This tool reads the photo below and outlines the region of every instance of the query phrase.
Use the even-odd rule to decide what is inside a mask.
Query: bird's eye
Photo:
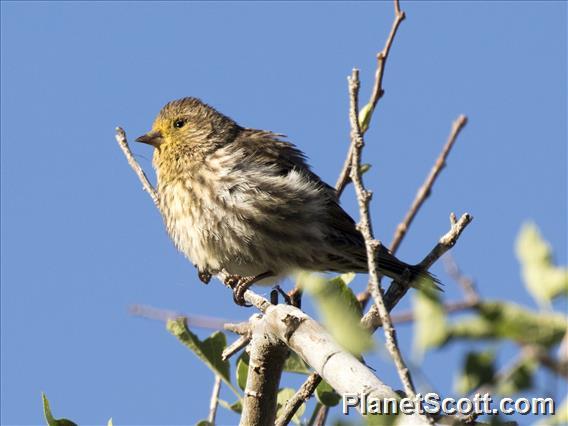
[[[180,128],[184,126],[186,122],[184,119],[177,119],[174,123],[174,127],[176,128]]]

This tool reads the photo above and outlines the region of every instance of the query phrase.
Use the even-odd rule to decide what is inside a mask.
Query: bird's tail
[[[418,265],[410,265],[400,260],[390,253],[386,248],[381,246],[378,255],[378,267],[381,273],[393,279],[408,281],[412,287],[418,288],[421,287],[430,287],[432,286],[439,291],[443,291],[442,286],[443,285],[437,277]]]

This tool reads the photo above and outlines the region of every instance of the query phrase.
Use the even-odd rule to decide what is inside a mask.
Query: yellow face
[[[137,139],[137,141],[149,144],[156,148],[160,148],[169,145],[191,146],[193,147],[210,144],[223,135],[227,126],[234,123],[200,101],[193,98],[185,98],[180,100],[171,102],[164,106],[154,121],[151,131]]]

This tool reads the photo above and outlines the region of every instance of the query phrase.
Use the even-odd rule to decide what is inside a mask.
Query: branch
[[[211,397],[210,405],[210,409],[208,418],[208,422],[212,425],[215,425],[215,420],[218,403],[218,399],[220,391],[221,385],[221,377],[218,375],[216,375]]]
[[[129,164],[136,174],[142,184],[143,188],[149,195],[154,203],[156,207],[160,211],[159,201],[159,197],[157,192],[148,179],[145,173],[141,167],[135,159],[129,147],[127,140],[125,131],[120,127],[116,127],[116,135],[115,137]]]
[[[394,254],[397,250],[414,218],[424,202],[430,196],[432,187],[441,171],[445,167],[447,158],[460,132],[467,123],[467,117],[461,114],[454,122],[448,139],[429,174],[423,184],[419,189],[413,202],[404,219],[397,227],[389,250]]]
[[[403,384],[405,392],[409,397],[414,398],[416,394],[409,371],[403,359],[397,344],[396,334],[383,298],[383,294],[381,286],[377,261],[377,251],[380,246],[380,241],[374,239],[368,206],[371,198],[371,193],[364,188],[360,171],[361,159],[361,154],[364,144],[363,137],[360,130],[358,118],[358,101],[359,81],[358,70],[354,69],[349,80],[350,106],[350,113],[352,156],[351,179],[354,185],[360,212],[360,222],[358,226],[365,240],[367,255],[371,293],[379,312],[385,335],[387,348],[396,366],[400,379]]]
[[[422,269],[428,270],[435,261],[454,246],[462,232],[473,219],[471,215],[467,213],[463,214],[458,222],[453,212],[450,216],[451,227],[449,231],[441,237],[439,241],[431,251],[419,264]],[[409,283],[394,280],[390,286],[384,297],[386,306],[389,312],[391,311],[407,292],[409,288]],[[381,324],[381,319],[375,306],[373,306],[362,319],[361,322],[364,327],[370,330],[376,330]]]
[[[294,396],[287,401],[283,407],[281,416],[275,421],[275,426],[285,426],[291,421],[295,413],[300,407],[313,393],[321,381],[322,379],[320,375],[314,372],[310,374],[306,380],[294,395]]]
[[[246,426],[265,426],[273,425],[276,416],[278,388],[284,364],[289,352],[288,347],[281,341],[273,337],[266,329],[266,323],[261,315],[256,314],[251,317],[250,321],[252,328],[252,337],[250,345],[250,359],[246,385],[243,400],[243,409],[239,425]]]
[[[265,339],[270,340],[275,338],[283,342],[295,352],[336,390],[340,395],[366,393],[369,401],[373,398],[383,399],[388,398],[398,398],[397,393],[377,378],[371,370],[354,356],[339,346],[322,326],[302,311],[292,306],[279,304],[269,306],[261,321],[264,323]],[[401,423],[416,425],[417,424],[427,424],[425,417],[414,415],[412,416],[401,416]],[[282,417],[277,420],[277,424],[285,424]],[[309,378],[314,382],[318,380],[314,374]]]
[[[405,18],[405,12],[401,11],[398,0],[394,0],[395,16],[388,38],[382,51],[377,54],[377,68],[375,74],[374,86],[371,94],[366,113],[365,126],[362,130],[362,134],[365,133],[369,125],[374,111],[379,99],[383,96],[384,92],[382,85],[385,65],[392,45],[399,26]],[[352,146],[350,145],[344,164],[337,181],[336,186],[337,197],[339,198],[347,185],[350,181],[350,177],[352,162]]]
[[[251,340],[251,336],[247,335],[242,335],[236,340],[231,344],[224,349],[221,357],[223,361],[227,360],[233,355],[238,352],[249,344]]]

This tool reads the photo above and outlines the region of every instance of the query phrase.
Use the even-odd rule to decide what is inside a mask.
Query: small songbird
[[[157,174],[160,209],[168,232],[177,247],[197,267],[200,279],[207,283],[211,276],[223,272],[235,278],[234,285],[236,303],[244,304],[243,294],[252,283],[268,284],[297,271],[367,272],[368,268],[364,239],[352,219],[340,206],[335,190],[320,179],[308,166],[304,154],[280,135],[267,131],[244,128],[198,99],[189,97],[167,103],[155,119],[151,131],[136,140],[154,146],[153,165]],[[412,282],[422,277],[432,278],[429,273],[399,260],[382,246],[377,257],[380,273],[392,278],[399,278],[403,275]]]

